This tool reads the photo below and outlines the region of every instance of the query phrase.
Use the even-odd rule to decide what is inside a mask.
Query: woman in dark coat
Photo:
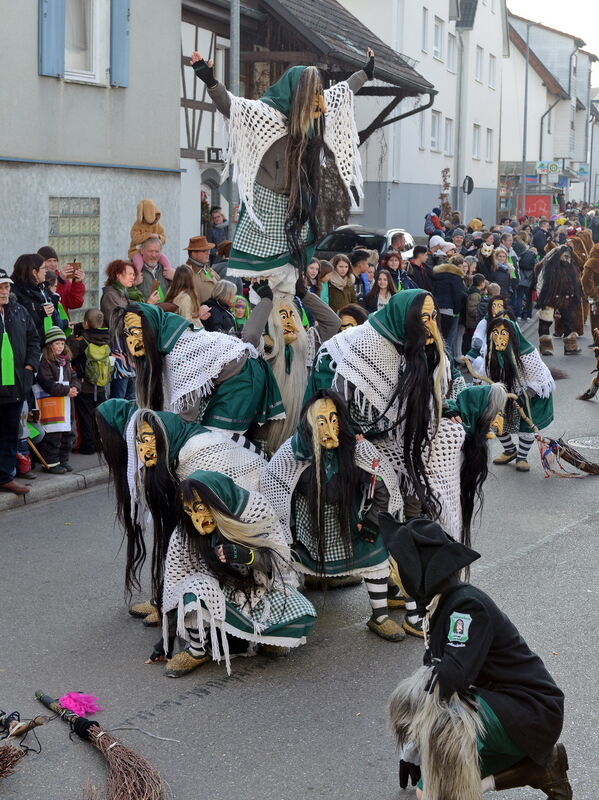
[[[463,267],[458,263],[452,263],[452,259],[447,263],[443,263],[434,268],[432,277],[433,283],[433,294],[440,312],[440,325],[442,334],[445,341],[448,354],[452,356],[460,315],[465,306],[467,293],[465,285]],[[456,259],[464,260],[462,256],[455,256]]]
[[[235,329],[235,320],[231,309],[235,302],[235,298],[237,294],[237,288],[235,284],[227,280],[220,280],[215,285],[212,291],[212,297],[204,304],[210,309],[210,316],[203,320],[204,329],[211,332],[229,333]]]
[[[11,278],[13,282],[12,291],[18,303],[25,307],[34,322],[40,341],[44,341],[46,332],[51,326],[62,327],[57,305],[53,300],[53,296],[45,282],[46,270],[43,257],[39,253],[20,255],[15,262]]]

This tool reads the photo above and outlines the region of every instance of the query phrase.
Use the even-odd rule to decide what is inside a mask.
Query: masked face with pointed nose
[[[184,504],[184,511],[190,518],[194,527],[200,535],[211,535],[216,529],[216,524],[212,513],[209,507],[199,495],[195,492],[193,502]]]

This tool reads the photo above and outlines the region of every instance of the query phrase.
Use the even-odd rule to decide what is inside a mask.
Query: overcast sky
[[[508,0],[508,9],[515,14],[576,36],[587,42],[585,48],[599,57],[599,2],[595,0],[575,0],[569,3],[565,3],[561,0]],[[599,86],[599,62],[594,64],[593,75],[593,86]]]

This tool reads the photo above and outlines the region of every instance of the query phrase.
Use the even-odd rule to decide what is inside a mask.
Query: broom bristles
[[[166,795],[164,783],[158,771],[145,759],[137,753],[124,745],[109,733],[104,732],[101,728],[96,727],[90,731],[90,741],[105,757],[108,767],[108,772],[106,786],[106,800],[158,800],[164,800]],[[90,799],[98,796],[91,794]]]
[[[13,774],[15,765],[25,756],[25,751],[21,749],[8,745],[2,745],[0,748],[0,778]]]

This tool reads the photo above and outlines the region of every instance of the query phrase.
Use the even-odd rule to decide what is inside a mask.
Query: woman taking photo
[[[202,323],[201,310],[194,287],[193,280],[193,273],[190,267],[185,264],[176,268],[171,285],[165,298],[165,303],[171,303],[177,306],[177,313],[192,323],[197,327],[202,327]]]
[[[373,313],[383,308],[397,291],[394,282],[390,273],[387,269],[381,269],[375,279],[375,281],[365,300],[365,305],[368,312]]]
[[[46,270],[43,257],[36,253],[34,254],[24,254],[18,257],[14,265],[12,276],[13,285],[11,289],[17,300],[29,313],[36,327],[41,342],[45,342],[45,334],[53,326],[62,328],[57,306],[53,301],[52,295],[46,283]]]
[[[355,303],[357,299],[354,287],[354,277],[351,271],[351,264],[349,258],[344,254],[337,254],[332,258],[331,263],[334,270],[329,281],[329,304],[333,311],[338,312],[340,308],[348,304]]]

